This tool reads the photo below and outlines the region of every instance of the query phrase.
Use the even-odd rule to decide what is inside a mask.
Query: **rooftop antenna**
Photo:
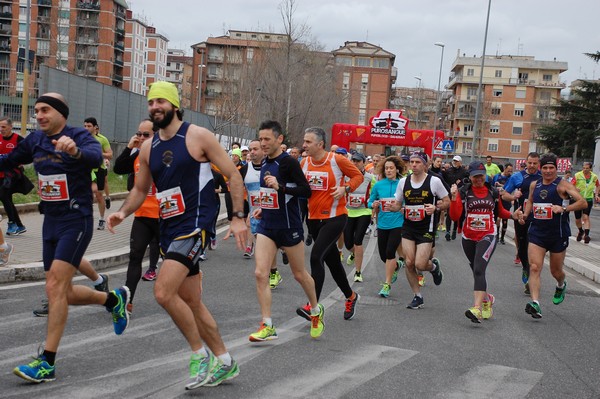
[[[524,44],[522,43],[521,42],[519,37],[518,42],[518,46],[517,55],[520,56],[522,55],[523,48]]]
[[[497,58],[501,52],[501,48],[502,38],[499,38],[497,46],[496,54]]]

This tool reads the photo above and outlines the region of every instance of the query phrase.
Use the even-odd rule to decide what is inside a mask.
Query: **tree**
[[[557,106],[552,107],[556,114],[557,119],[554,124],[542,127],[538,131],[540,141],[551,151],[560,156],[572,156],[576,158],[593,159],[595,146],[595,138],[600,132],[600,81],[583,80],[580,86],[572,90],[570,100],[561,100]],[[585,54],[597,62],[600,61],[600,52]]]

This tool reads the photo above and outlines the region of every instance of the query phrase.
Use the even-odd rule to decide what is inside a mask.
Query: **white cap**
[[[241,149],[241,151],[249,151],[249,150],[248,146],[242,146]]]
[[[456,155],[456,156],[453,157],[453,161],[455,161],[462,162],[462,160],[461,156]]]

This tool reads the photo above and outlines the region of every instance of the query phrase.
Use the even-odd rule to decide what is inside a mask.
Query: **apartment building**
[[[152,82],[166,80],[168,40],[165,36],[157,32],[155,28],[149,26],[146,30],[146,47],[145,51],[146,55],[145,60],[145,65],[146,89]]]
[[[133,17],[131,10],[127,10],[125,42],[124,69],[123,89],[140,94],[145,94],[146,86],[145,72],[146,52],[146,44],[147,40],[146,33],[148,26],[145,22],[137,18]]]
[[[537,132],[540,126],[550,123],[555,116],[550,107],[558,103],[562,90],[566,85],[559,76],[569,68],[566,62],[537,60],[532,56],[521,56],[502,55],[498,56],[486,56],[483,71],[482,101],[479,136],[475,144],[475,154],[480,157],[491,155],[500,162],[525,158],[528,152],[540,150],[537,141]],[[481,57],[467,57],[463,55],[456,58],[452,66],[450,79],[447,88],[453,92],[448,101],[450,125],[450,135],[454,138],[456,154],[470,155],[472,151],[478,85],[481,74]]]
[[[183,108],[190,108],[191,104],[192,72],[193,58],[190,56],[186,56],[185,50],[179,49],[168,49],[166,69],[166,80],[176,85],[180,94]]]
[[[433,130],[433,121],[435,117],[435,111],[438,100],[443,104],[443,100],[439,100],[439,94],[437,90],[423,87],[419,85],[416,87],[395,87],[393,90],[391,103],[394,109],[402,109],[403,115],[409,119],[409,129],[416,129]],[[442,112],[438,112],[438,119],[446,115]],[[442,99],[448,96],[447,92],[442,92]],[[444,129],[444,123],[438,124],[438,128]]]
[[[389,108],[392,94],[392,87],[396,81],[397,71],[394,65],[395,55],[380,47],[367,42],[349,41],[332,52],[335,64],[341,67],[340,77],[341,91],[349,117],[348,123],[363,125],[368,124],[370,118],[376,115],[380,110]]]

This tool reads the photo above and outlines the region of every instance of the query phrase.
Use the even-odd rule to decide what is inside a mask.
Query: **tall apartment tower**
[[[168,49],[166,72],[166,80],[176,85],[180,95],[182,103],[182,107],[186,108],[190,108],[191,103],[190,99],[192,83],[191,82],[192,68],[193,58],[185,55],[185,50],[179,49]]]
[[[347,41],[344,45],[332,52],[336,66],[342,66],[341,89],[350,119],[346,122],[362,125],[368,124],[370,118],[376,115],[379,110],[389,108],[392,95],[392,87],[395,83],[397,71],[394,65],[395,55],[378,46],[365,42]]]
[[[167,64],[168,38],[157,32],[155,28],[149,26],[146,30],[146,63],[145,67],[146,85],[146,89],[152,82],[166,80]]]
[[[126,26],[125,47],[123,89],[139,94],[145,94],[146,86],[145,70],[146,56],[146,33],[148,26],[145,22],[133,17],[131,10],[127,10]]]
[[[561,90],[567,86],[560,79],[560,74],[568,69],[567,62],[535,60],[533,56],[520,56],[502,55],[500,56],[486,56],[483,71],[482,105],[479,129],[480,135],[476,142],[475,155],[482,157],[490,155],[500,162],[518,159],[524,159],[529,152],[538,151],[537,132],[539,127],[552,121],[556,117],[549,107],[558,104]],[[449,100],[451,133],[454,138],[456,153],[470,155],[472,148],[478,85],[481,74],[481,57],[466,57],[462,55],[455,58],[447,88],[453,92]]]

